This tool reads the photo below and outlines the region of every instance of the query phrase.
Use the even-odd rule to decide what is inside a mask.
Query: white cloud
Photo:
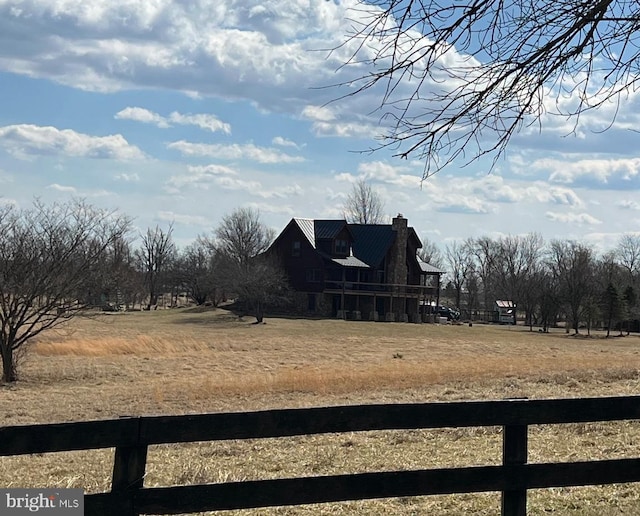
[[[215,180],[215,183],[219,186],[224,189],[231,190],[239,190],[244,191],[250,194],[256,194],[261,191],[262,187],[261,183],[257,181],[248,181],[232,177],[224,176]]]
[[[128,107],[115,114],[114,118],[119,119],[137,121],[137,122],[153,124],[161,128],[166,128],[170,127],[166,119],[158,114],[143,108],[137,107]]]
[[[221,121],[213,115],[209,114],[182,114],[178,112],[173,112],[167,117],[140,107],[127,107],[116,114],[115,118],[135,121],[153,124],[160,128],[170,128],[171,124],[184,125],[192,125],[212,132],[221,131],[227,134],[231,133],[231,125]]]
[[[454,213],[479,214],[485,214],[494,213],[496,210],[495,206],[476,196],[471,196],[456,193],[447,195],[445,198],[437,199],[430,199],[437,211],[441,212]]]
[[[95,198],[106,197],[114,195],[114,193],[106,190],[101,189],[95,190],[79,190],[75,187],[62,185],[55,183],[46,186],[47,190],[52,190],[61,193],[66,194],[70,194],[74,196],[80,196],[84,198]]]
[[[540,201],[544,201],[556,204],[566,204],[566,205],[579,207],[584,205],[584,204],[578,195],[574,191],[569,188],[565,188],[546,185],[538,188],[538,198]]]
[[[378,121],[375,121],[354,110],[350,112],[344,110],[344,106],[336,104],[335,107],[319,106],[308,105],[304,107],[301,113],[302,118],[312,122],[312,131],[317,136],[325,136],[349,138],[372,138],[380,134],[381,130]],[[371,110],[368,108],[362,113],[366,113]]]
[[[525,194],[523,190],[505,183],[504,179],[500,176],[492,174],[470,181],[466,186],[463,182],[462,188],[468,188],[470,192],[483,198],[493,202],[506,203],[513,203],[521,201]],[[457,182],[451,182],[451,189],[458,189]]]
[[[286,147],[291,147],[296,149],[300,149],[299,145],[292,141],[287,139],[280,136],[277,136],[272,139],[272,144],[274,145]]]
[[[190,174],[195,177],[215,176],[226,175],[237,175],[236,170],[226,166],[214,164],[202,166],[188,166],[187,169]]]
[[[192,125],[212,132],[221,131],[227,134],[231,134],[231,128],[230,124],[221,121],[213,115],[207,114],[181,114],[177,112],[172,112],[169,116],[169,120],[173,123],[181,125]]]
[[[275,149],[256,146],[252,144],[233,144],[229,145],[193,143],[182,140],[167,144],[167,148],[177,150],[182,154],[187,156],[210,157],[227,160],[234,160],[245,159],[254,161],[265,164],[290,163],[296,163],[305,161],[304,157],[296,156],[292,156]]]
[[[293,0],[287,2],[250,0],[245,2],[183,2],[176,0],[137,2],[130,0],[67,0],[56,2],[45,0],[7,1],[0,3],[0,67],[12,72],[47,78],[75,87],[99,91],[146,87],[180,90],[199,96],[217,95],[228,98],[255,98],[268,109],[285,104],[284,99],[303,105],[310,103],[301,98],[301,91],[316,98],[320,92],[308,88],[334,75],[338,61],[317,50],[335,48],[341,41],[348,25],[348,10],[358,3],[354,0],[336,2]],[[286,95],[273,91],[271,86],[280,86]]]
[[[174,222],[178,224],[194,226],[207,227],[211,227],[211,220],[203,216],[176,213],[171,211],[160,211],[157,215],[158,219],[165,222]]]
[[[640,203],[637,203],[639,202],[627,199],[625,200],[621,200],[615,203],[617,204],[615,205],[623,209],[631,210],[636,211],[640,211]]]
[[[301,113],[302,117],[315,122],[331,122],[336,120],[336,115],[333,109],[328,107],[322,106],[315,106],[309,105],[304,107]]]
[[[250,195],[267,199],[284,199],[292,197],[299,197],[305,192],[298,184],[270,187],[266,187],[262,182],[251,180],[244,180],[236,177],[222,176],[214,178],[213,182],[221,188],[229,190],[238,190],[243,191]]]
[[[261,110],[288,113],[310,121],[315,135],[366,138],[379,134],[386,123],[379,108],[383,84],[351,97],[358,84],[349,81],[369,74],[363,62],[389,43],[383,39],[363,42],[356,39],[345,42],[345,36],[361,23],[370,22],[370,11],[380,8],[357,0],[326,1],[320,0],[247,0],[240,2],[216,2],[168,0],[137,2],[130,0],[4,0],[0,6],[0,69],[37,78],[44,78],[74,87],[97,91],[156,89],[179,91],[196,98],[216,97],[231,100],[247,100]],[[211,115],[183,115],[179,113],[162,116],[142,108],[127,108],[135,119],[164,127],[168,124],[189,123],[210,131],[227,131],[228,126]],[[464,57],[451,46],[437,64],[443,68],[460,65]],[[413,52],[420,46],[419,33],[412,33],[397,42],[400,51]],[[408,99],[415,85],[401,80],[390,101]],[[633,110],[620,110],[620,127],[637,128],[638,117]],[[602,112],[610,112],[618,107],[612,103],[584,116],[599,118],[590,127],[601,128]],[[433,69],[439,92],[445,95],[447,88],[441,70]],[[547,98],[569,108],[578,96]],[[422,97],[429,100],[429,89],[435,86],[428,80],[422,84]],[[420,76],[424,62],[415,62],[414,77]],[[359,47],[360,55],[348,66],[343,66]],[[552,132],[559,126],[552,119],[544,119]],[[327,106],[327,102],[341,96],[346,100]],[[324,88],[332,84],[344,84],[343,88]],[[395,103],[399,113],[404,106]],[[569,132],[563,125],[559,131]]]
[[[384,86],[375,86],[354,97],[350,96],[356,86],[352,81],[369,73],[362,61],[373,57],[377,49],[384,48],[388,41],[373,39],[361,45],[357,39],[345,41],[345,35],[360,23],[368,23],[372,11],[380,10],[372,4],[365,9],[359,0],[324,1],[320,0],[247,0],[240,2],[218,2],[159,0],[139,3],[132,0],[92,0],[90,8],[85,0],[6,0],[0,4],[0,69],[37,78],[44,78],[76,88],[105,92],[135,89],[180,91],[195,98],[217,97],[232,101],[248,101],[260,111],[285,113],[310,121],[314,135],[344,138],[369,138],[380,135],[387,122],[379,108]],[[218,120],[192,118],[186,123],[182,116],[162,116],[142,108],[130,107],[119,115],[162,127],[177,123],[194,124],[208,130],[226,131],[229,127]],[[402,81],[390,101],[410,98],[414,84]],[[452,47],[442,58],[443,67],[461,63],[461,58]],[[400,46],[410,50],[419,33],[407,34]],[[434,82],[428,79],[422,86],[425,97]],[[424,63],[416,62],[414,71],[419,74]],[[357,53],[353,66],[343,66]],[[441,80],[436,86],[441,91],[444,85]],[[342,101],[327,105],[342,96]]]
[[[14,181],[14,180],[13,176],[4,171],[5,170],[0,169],[0,183],[10,183]]]
[[[44,127],[25,124],[0,127],[0,146],[19,159],[27,159],[35,155],[53,155],[102,159],[113,159],[122,160],[141,159],[145,157],[143,152],[137,147],[128,143],[124,137],[119,134],[100,137],[92,136],[67,129],[61,130],[51,126]]]
[[[533,196],[540,202],[545,202],[554,204],[567,205],[576,207],[580,207],[584,205],[583,201],[580,198],[572,189],[563,187],[553,186],[540,182],[538,182],[530,187],[526,188],[527,195]]]
[[[561,213],[548,211],[545,215],[550,221],[556,222],[580,225],[595,225],[602,224],[602,221],[586,213]]]
[[[204,166],[188,166],[187,171],[170,177],[166,184],[170,190],[179,189],[185,186],[197,186],[208,190],[209,184],[215,184],[216,180],[221,176],[232,176],[237,175],[236,171],[229,167],[211,164]]]
[[[115,179],[118,180],[126,182],[139,182],[140,178],[139,174],[135,173],[120,173],[115,176]]]
[[[533,202],[566,205],[579,207],[583,205],[582,200],[572,189],[553,185],[540,181],[534,183],[507,181],[502,176],[491,174],[474,179],[452,179],[451,188],[463,191],[468,191],[490,201],[498,203],[512,203]]]
[[[54,183],[46,187],[49,189],[64,193],[78,194],[77,193],[77,189],[74,187],[70,186],[66,186],[60,185],[56,183]]]
[[[246,176],[252,179],[242,178],[240,172],[225,166],[212,164],[204,166],[189,166],[185,172],[171,176],[165,184],[165,190],[170,193],[180,193],[186,188],[191,188],[190,193],[196,190],[203,190],[218,189],[243,192],[247,195],[264,199],[285,199],[295,197],[301,197],[304,193],[304,189],[298,184],[285,180],[284,184],[266,185],[262,182],[255,179],[252,171],[241,173]],[[273,184],[273,178],[267,176],[268,182]]]
[[[550,181],[563,184],[588,183],[596,186],[607,187],[618,187],[622,185],[638,188],[640,176],[640,158],[602,159],[597,158],[587,159],[573,159],[569,155],[564,159],[545,158],[532,161],[529,169],[548,172]]]
[[[274,205],[272,204],[251,202],[247,204],[247,206],[258,210],[262,213],[283,214],[291,216],[295,216],[295,210],[290,206],[278,204]]]
[[[261,189],[255,193],[262,198],[286,198],[294,196],[300,196],[304,194],[304,190],[299,184],[290,185],[268,189]]]
[[[624,233],[612,233],[592,232],[584,234],[580,240],[587,243],[601,254],[615,249]]]
[[[360,163],[357,169],[358,175],[345,172],[336,174],[334,178],[338,181],[353,183],[359,180],[363,180],[371,182],[377,182],[404,187],[417,188],[421,187],[421,176],[404,172],[411,172],[411,168],[404,166],[396,166],[380,161],[368,162]]]

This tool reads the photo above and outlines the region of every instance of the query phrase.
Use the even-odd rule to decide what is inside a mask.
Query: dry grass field
[[[11,386],[0,386],[0,425],[113,418],[123,415],[173,414],[346,404],[439,401],[473,399],[575,397],[640,393],[640,336],[604,339],[601,335],[577,338],[561,332],[542,334],[518,327],[376,323],[324,320],[267,319],[261,326],[224,311],[186,309],[104,315],[74,321],[67,327],[44,335],[28,349],[20,365],[21,382]],[[428,431],[393,431],[152,447],[149,458],[146,486],[402,469],[498,464],[501,459],[501,431],[493,427]],[[640,457],[640,425],[634,422],[530,428],[530,462]],[[29,487],[82,487],[90,493],[108,489],[112,465],[113,449],[0,459],[0,486]],[[409,498],[238,512],[233,514],[270,514],[491,515],[499,512],[499,495],[493,494]],[[592,515],[640,514],[640,485],[633,484],[602,487],[530,491],[528,513]]]

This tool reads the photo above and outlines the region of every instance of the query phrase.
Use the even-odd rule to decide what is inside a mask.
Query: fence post
[[[528,431],[527,425],[507,425],[503,427],[503,465],[522,465],[527,463]],[[502,495],[501,512],[502,516],[526,516],[527,508],[527,489],[520,489],[503,491]]]
[[[135,510],[134,503],[134,496],[137,490],[143,487],[146,465],[147,454],[148,446],[143,444],[139,444],[131,446],[124,446],[116,447],[114,461],[111,493],[119,495],[122,509],[120,513],[123,516],[138,516],[139,513]],[[138,423],[135,427],[136,437],[136,442],[139,443],[140,429],[140,419],[136,418]]]

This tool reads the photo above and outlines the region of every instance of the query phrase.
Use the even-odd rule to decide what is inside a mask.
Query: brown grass
[[[147,313],[115,314],[74,321],[68,328],[45,335],[30,348],[21,370],[22,382],[0,388],[0,416],[3,425],[106,418],[139,414],[168,414],[344,404],[517,397],[568,397],[640,393],[640,338],[572,338],[561,332],[545,335],[519,328],[484,326],[452,326],[269,319],[265,325],[254,325],[222,310],[199,312],[167,310]],[[402,469],[500,463],[500,430],[493,428],[428,431],[378,432],[152,447],[145,485],[158,485]],[[530,431],[531,462],[640,456],[640,429],[635,422],[534,427]],[[91,492],[109,489],[113,450],[103,450],[0,459],[0,486],[80,486]],[[249,511],[245,514],[497,514],[500,500],[495,494],[412,498]],[[635,483],[626,486],[532,491],[529,504],[531,514],[640,514],[640,493]]]

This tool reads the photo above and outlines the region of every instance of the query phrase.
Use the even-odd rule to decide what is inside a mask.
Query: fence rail
[[[113,515],[170,514],[408,496],[496,491],[502,493],[502,514],[506,516],[526,515],[526,494],[528,489],[619,483],[640,481],[640,458],[545,464],[527,464],[528,425],[575,423],[640,419],[640,396],[543,400],[516,400],[348,406],[175,416],[133,417],[111,420],[24,426],[0,427],[0,456],[105,448],[115,448],[111,492],[85,496],[85,513],[90,516]],[[398,471],[182,486],[144,488],[144,479],[148,446],[160,444],[237,439],[272,438],[327,433],[479,426],[503,426],[503,465],[409,471]]]

